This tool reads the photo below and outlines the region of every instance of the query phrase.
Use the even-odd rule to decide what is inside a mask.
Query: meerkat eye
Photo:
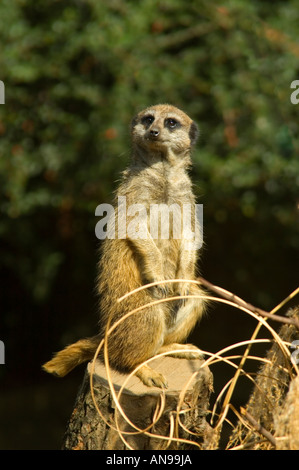
[[[180,122],[173,118],[167,118],[165,121],[165,127],[169,128],[170,130],[180,127]]]
[[[145,127],[149,127],[154,121],[154,116],[150,115],[145,115],[147,116],[142,117],[141,122]]]

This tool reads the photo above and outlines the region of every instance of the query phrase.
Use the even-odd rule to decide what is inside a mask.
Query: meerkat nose
[[[150,136],[151,138],[155,138],[159,136],[160,132],[160,130],[156,128],[152,128],[150,131]]]

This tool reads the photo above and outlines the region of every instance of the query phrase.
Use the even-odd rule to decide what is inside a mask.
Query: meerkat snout
[[[158,138],[160,134],[160,129],[159,129],[155,127],[156,128],[151,128],[146,134],[146,138],[148,139],[152,139],[154,140]]]

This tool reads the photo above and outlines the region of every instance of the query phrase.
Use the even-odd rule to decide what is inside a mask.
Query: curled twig
[[[198,284],[217,294],[221,298],[203,293],[199,295],[175,296],[153,301],[133,309],[111,326],[109,321],[105,335],[94,357],[91,369],[90,382],[94,403],[93,384],[94,364],[101,348],[104,348],[104,360],[107,371],[108,382],[116,407],[115,425],[109,425],[117,431],[127,448],[132,450],[131,446],[126,439],[127,435],[142,434],[153,437],[165,442],[165,449],[172,443],[185,443],[201,448],[197,442],[179,438],[178,428],[183,428],[190,436],[198,434],[186,428],[180,417],[189,410],[181,408],[186,391],[193,376],[183,388],[181,393],[176,411],[171,414],[169,431],[168,435],[164,436],[155,433],[153,428],[160,418],[165,406],[165,390],[161,391],[160,400],[155,411],[152,422],[143,430],[132,423],[126,415],[120,403],[120,398],[129,379],[141,366],[150,362],[154,358],[149,358],[128,375],[119,392],[115,391],[110,372],[108,349],[109,337],[112,331],[123,321],[130,316],[136,314],[142,314],[142,310],[150,306],[183,298],[203,298],[232,306],[248,314],[256,320],[258,324],[251,339],[225,348],[215,354],[206,351],[202,351],[208,357],[201,366],[211,366],[220,361],[229,364],[235,369],[235,373],[220,393],[215,403],[211,418],[216,415],[216,409],[225,394],[218,422],[215,428],[220,431],[222,423],[227,420],[227,411],[233,408],[231,399],[239,377],[241,373],[258,387],[250,373],[246,372],[244,365],[247,360],[252,359],[267,363],[269,360],[256,357],[248,354],[252,345],[261,342],[271,342],[271,340],[257,340],[256,337],[259,330],[263,325],[271,334],[273,339],[285,357],[290,360],[289,343],[283,341],[268,323],[268,318],[278,322],[293,325],[299,330],[299,322],[297,318],[290,318],[276,315],[276,312],[299,292],[299,287],[270,312],[265,311],[252,305],[224,289],[216,286],[202,278],[193,281],[181,280]],[[246,411],[242,409],[237,415],[246,428],[252,427],[275,446],[275,440],[269,432],[257,423],[253,417]],[[225,352],[244,344],[247,348],[243,355],[224,356]],[[159,284],[159,282],[140,287],[128,293],[117,301],[121,302],[129,296],[140,290]],[[119,415],[130,425],[131,431],[121,430],[118,421]],[[172,354],[168,352],[154,356],[157,357]],[[292,373],[287,361],[286,372]],[[231,361],[241,358],[239,365]],[[165,282],[178,282],[178,279],[162,281]],[[294,369],[298,373],[298,367],[293,364]],[[96,405],[97,411],[102,414]]]

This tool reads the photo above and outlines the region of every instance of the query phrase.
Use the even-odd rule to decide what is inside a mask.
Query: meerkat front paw
[[[162,282],[156,285],[149,288],[149,290],[151,294],[155,299],[159,299],[166,298],[171,295],[171,290],[169,286],[163,282],[165,280],[162,280]],[[156,282],[158,282],[158,280],[153,281]]]
[[[177,284],[177,289],[176,287],[175,295],[183,297],[181,298],[183,299],[177,300],[177,307],[179,308],[185,305],[188,300],[189,299],[185,297],[190,294],[190,284],[187,282],[181,282]]]
[[[163,375],[157,372],[153,369],[146,365],[143,365],[135,374],[143,383],[145,385],[149,387],[153,387],[153,386],[161,388],[167,388],[168,386],[167,382]]]

